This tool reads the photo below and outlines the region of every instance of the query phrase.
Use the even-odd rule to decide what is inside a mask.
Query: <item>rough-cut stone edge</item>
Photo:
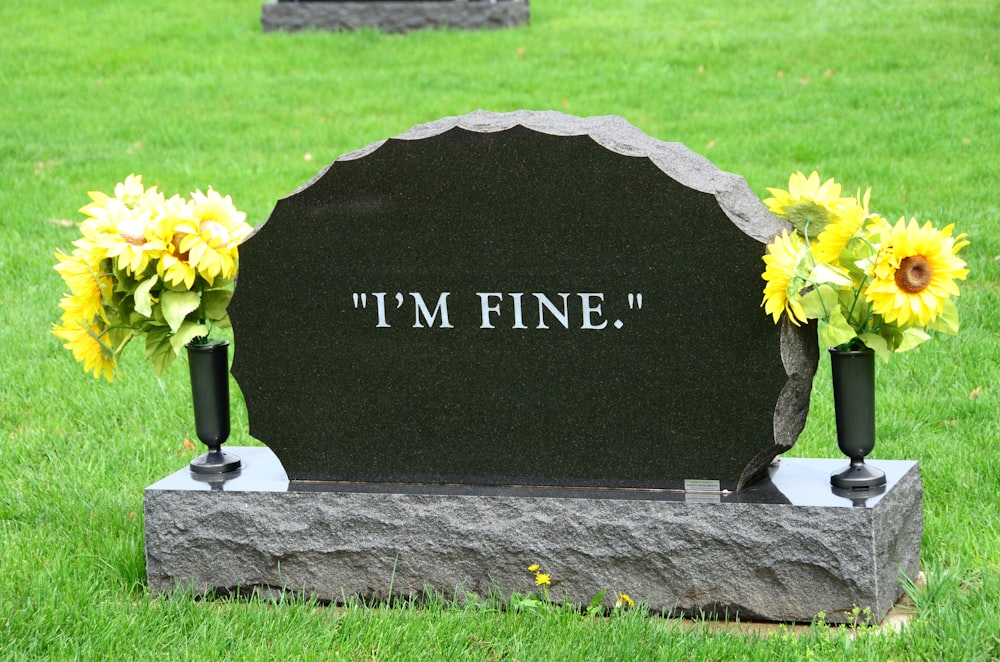
[[[282,31],[294,32],[307,29],[317,29],[329,31],[352,30],[373,27],[385,32],[397,33],[423,29],[443,27],[470,30],[507,28],[527,24],[531,18],[528,0],[504,0],[497,2],[480,1],[432,0],[416,2],[408,1],[379,0],[356,2],[348,1],[326,2],[267,2],[262,7],[261,20],[263,32]]]
[[[873,558],[884,561],[874,569],[878,575],[877,586],[881,591],[875,596],[880,608],[878,615],[880,622],[884,615],[902,595],[901,581],[904,577],[912,581],[918,580],[920,573],[919,559],[923,535],[922,483],[917,469],[903,477],[897,485],[906,489],[900,491],[906,498],[891,502],[894,510],[877,519],[872,532]]]
[[[792,228],[770,212],[752,191],[743,177],[721,170],[705,157],[692,151],[680,142],[665,142],[649,136],[620,116],[578,117],[554,111],[519,110],[505,113],[478,110],[461,116],[452,116],[416,126],[389,140],[420,140],[435,136],[456,128],[481,133],[501,132],[519,126],[548,135],[587,136],[610,151],[627,156],[648,158],[663,172],[686,187],[714,196],[725,214],[741,232],[762,244],[761,249],[783,230]],[[759,479],[773,459],[791,448],[804,428],[808,412],[813,380],[819,358],[815,324],[796,326],[783,320],[780,335],[780,355],[788,379],[777,400],[773,416],[774,444],[757,455],[745,467],[736,485],[739,491]],[[309,187],[338,162],[362,158],[379,149],[388,140],[381,140],[342,155],[294,192],[290,197]]]
[[[552,598],[585,605],[604,588],[608,605],[623,591],[659,612],[697,616],[701,613],[732,618],[808,623],[823,611],[828,623],[852,622],[854,608],[868,609],[879,622],[901,595],[900,575],[918,576],[922,517],[922,489],[916,462],[898,462],[902,475],[873,507],[788,505],[768,503],[689,503],[678,501],[531,496],[369,492],[208,491],[147,488],[145,498],[147,574],[152,592],[168,593],[179,588],[196,592],[292,591],[335,603],[350,595],[373,599],[422,594],[427,588],[445,596],[535,590],[527,565],[539,562],[554,580]],[[783,460],[785,468],[804,461]]]
[[[792,325],[786,317],[781,323],[780,355],[788,380],[779,395],[775,407],[773,422],[774,446],[760,453],[749,462],[738,482],[738,490],[760,478],[774,458],[792,448],[806,423],[814,376],[818,366],[819,352],[815,326],[811,324],[803,327]]]

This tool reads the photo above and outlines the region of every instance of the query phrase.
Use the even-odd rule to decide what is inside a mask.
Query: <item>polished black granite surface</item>
[[[698,503],[745,503],[787,505],[799,507],[875,507],[905,475],[918,470],[916,461],[892,460],[871,460],[871,464],[885,471],[888,481],[884,490],[842,492],[831,487],[829,480],[831,474],[842,469],[847,464],[847,459],[783,458],[769,470],[767,478],[739,493],[697,493],[660,490],[572,489],[551,487],[469,486],[343,483],[322,483],[290,481],[277,458],[269,449],[260,447],[227,448],[240,457],[244,465],[241,471],[209,477],[191,473],[186,467],[146,488],[151,491],[202,491],[215,489],[230,492],[354,492],[364,493],[550,497],[556,498],[656,500]]]
[[[449,128],[390,140],[338,160],[306,186],[278,203],[270,217],[241,248],[240,272],[230,310],[236,340],[233,370],[248,406],[250,433],[273,449],[294,480],[622,488],[680,488],[688,480],[714,481],[721,488],[738,489],[762,473],[773,456],[791,446],[805,419],[816,350],[808,328],[782,332],[760,308],[763,240],[780,226],[739,177],[722,171],[684,147],[651,139],[621,120],[607,123],[561,115],[523,115],[510,127],[507,114],[481,114]]]

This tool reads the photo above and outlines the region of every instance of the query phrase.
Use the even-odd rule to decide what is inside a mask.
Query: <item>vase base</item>
[[[226,473],[240,469],[242,465],[240,458],[235,455],[225,453],[220,450],[215,451],[210,451],[198,457],[190,462],[190,469],[193,473],[208,474],[217,474]]]
[[[886,476],[884,472],[863,462],[852,462],[846,469],[831,476],[831,483],[835,488],[848,489],[865,489],[886,485]]]

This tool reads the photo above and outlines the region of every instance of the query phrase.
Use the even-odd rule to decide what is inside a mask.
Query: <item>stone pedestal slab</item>
[[[305,29],[317,29],[330,31],[353,30],[369,27],[377,28],[385,32],[405,32],[425,28],[486,29],[512,27],[529,23],[530,12],[527,0],[502,0],[493,2],[482,0],[435,0],[417,1],[369,0],[365,1],[336,1],[268,2],[262,6],[262,25],[264,32],[281,30],[293,32]]]
[[[198,592],[260,588],[290,590],[336,602],[349,595],[370,598],[418,594],[429,588],[446,596],[536,591],[528,566],[537,562],[552,578],[552,599],[584,604],[604,588],[610,605],[623,592],[659,611],[689,615],[712,614],[731,618],[807,622],[823,611],[827,622],[850,622],[853,607],[868,608],[879,621],[901,595],[900,574],[917,577],[922,529],[922,488],[916,461],[871,461],[888,475],[887,489],[873,496],[834,493],[828,476],[843,466],[846,460],[783,458],[766,479],[737,494],[658,491],[348,484],[291,483],[269,448],[228,448],[243,459],[244,469],[234,475],[207,479],[193,475],[185,468],[147,488],[144,502],[148,580],[153,592],[169,592],[179,586]]]

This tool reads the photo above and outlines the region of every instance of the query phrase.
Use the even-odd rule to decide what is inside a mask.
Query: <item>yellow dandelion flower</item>
[[[540,569],[540,565],[536,563],[529,566],[528,566],[527,570],[530,572],[535,573],[539,571]]]
[[[108,382],[112,382],[114,378],[115,363],[112,351],[100,340],[101,331],[97,325],[70,322],[63,326],[54,324],[53,334],[66,341],[64,348],[71,350],[76,360],[83,363],[85,372],[93,372],[95,378],[104,377]]]
[[[873,280],[866,292],[874,313],[881,315],[886,322],[896,323],[900,326],[914,325],[925,326],[935,320],[941,311],[943,302],[950,297],[960,295],[956,280],[964,280],[968,274],[965,261],[957,256],[957,252],[968,243],[963,236],[952,237],[953,224],[939,230],[928,221],[922,228],[914,218],[907,223],[902,217],[884,236],[885,243],[881,247],[875,263]]]
[[[551,578],[549,574],[545,573],[537,572],[535,578],[535,582],[536,586],[551,585]]]
[[[800,172],[792,174],[789,179],[788,190],[769,188],[768,191],[774,196],[763,201],[772,212],[788,220],[805,237],[814,238],[830,223],[834,221],[847,207],[856,202],[853,198],[841,197],[841,185],[835,182],[832,178],[820,183],[819,174],[815,170],[807,177]]]
[[[790,235],[784,230],[767,248],[767,252],[763,259],[766,266],[762,277],[766,282],[762,304],[766,313],[771,314],[776,324],[784,312],[794,325],[807,321],[807,316],[796,296],[798,288],[803,284],[796,274],[800,264],[807,252],[806,243],[795,233]]]
[[[635,606],[633,599],[627,594],[621,593],[623,594],[619,594],[618,599],[615,604],[615,608],[630,608]]]

